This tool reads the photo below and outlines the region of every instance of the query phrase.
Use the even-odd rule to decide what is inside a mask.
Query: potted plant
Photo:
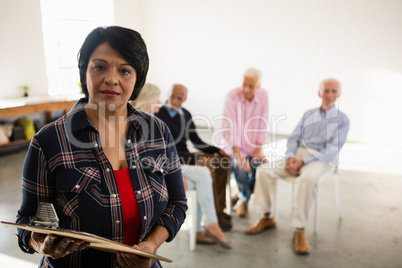
[[[26,85],[20,87],[24,92],[24,97],[28,97],[28,92],[30,89],[30,87]]]

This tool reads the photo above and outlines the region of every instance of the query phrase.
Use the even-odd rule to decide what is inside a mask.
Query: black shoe
[[[223,225],[225,226],[220,225],[221,230],[224,232],[230,231],[232,229],[232,225],[231,224],[229,225]]]
[[[223,212],[219,212],[217,213],[218,217],[221,217],[229,221],[231,221],[232,217],[231,215],[227,214],[222,211]]]
[[[232,225],[230,220],[228,220],[225,218],[221,216],[219,217],[218,215],[218,221],[219,225],[221,228],[223,232],[228,231],[232,229]]]

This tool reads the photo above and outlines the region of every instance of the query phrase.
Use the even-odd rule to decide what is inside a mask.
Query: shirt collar
[[[68,113],[66,121],[68,120],[70,122],[72,131],[78,131],[88,127],[91,127],[95,129],[89,120],[85,112],[84,107],[87,103],[87,101],[85,98],[81,98]],[[141,121],[141,118],[146,117],[142,113],[137,110],[129,103],[127,103],[128,117],[131,123],[134,128],[139,128],[139,121]]]
[[[175,110],[170,110],[169,107],[170,106],[167,101],[164,105],[164,106],[166,109],[171,118],[175,117],[177,114],[178,113],[183,116],[184,114],[184,112],[181,106],[177,111]]]
[[[323,113],[324,113],[326,118],[328,119],[330,118],[337,117],[339,112],[337,108],[335,107],[337,106],[335,106],[330,109],[325,111],[322,111],[321,107],[318,109]]]
[[[71,126],[71,129],[73,132],[81,130],[87,127],[91,127],[92,125],[89,120],[85,112],[84,107],[87,103],[87,100],[84,98],[80,98],[77,102],[73,107],[68,113],[66,119],[66,123],[70,122]]]
[[[243,93],[242,92],[242,88],[238,88],[240,89],[240,100],[243,102],[248,102],[253,103],[251,102],[258,103],[259,103],[259,99],[257,97],[259,90],[260,92],[260,87],[255,93],[254,98],[250,101],[244,97]]]

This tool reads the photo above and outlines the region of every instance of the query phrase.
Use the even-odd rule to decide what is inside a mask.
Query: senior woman
[[[154,84],[148,83],[146,83],[135,100],[130,102],[137,110],[151,114],[153,114],[159,112],[159,107],[161,103],[160,98],[161,91],[160,91],[159,87]]]
[[[171,241],[179,230],[184,220],[187,207],[179,160],[171,134],[165,124],[154,117],[137,111],[127,102],[136,98],[145,82],[149,62],[145,43],[138,32],[129,29],[115,26],[95,28],[86,38],[79,52],[78,61],[81,85],[85,98],[79,100],[68,114],[41,129],[32,140],[24,163],[22,185],[22,202],[17,217],[17,222],[27,224],[34,215],[39,202],[49,202],[53,204],[58,215],[61,228],[87,232],[154,253],[164,241]],[[65,237],[38,234],[19,229],[18,232],[20,249],[28,253],[38,252],[44,256],[39,267],[160,267],[160,262],[129,254],[114,254],[87,248],[88,244]]]

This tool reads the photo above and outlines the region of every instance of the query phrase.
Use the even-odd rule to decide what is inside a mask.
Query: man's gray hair
[[[341,93],[341,83],[336,79],[332,78],[328,78],[324,80],[320,83],[319,87],[318,92],[322,95],[324,91],[324,84],[328,82],[334,82],[338,84],[338,86],[339,96]]]
[[[253,68],[249,68],[244,72],[244,76],[247,77],[257,77],[258,79],[258,83],[262,82],[261,81],[262,72],[257,69]]]

